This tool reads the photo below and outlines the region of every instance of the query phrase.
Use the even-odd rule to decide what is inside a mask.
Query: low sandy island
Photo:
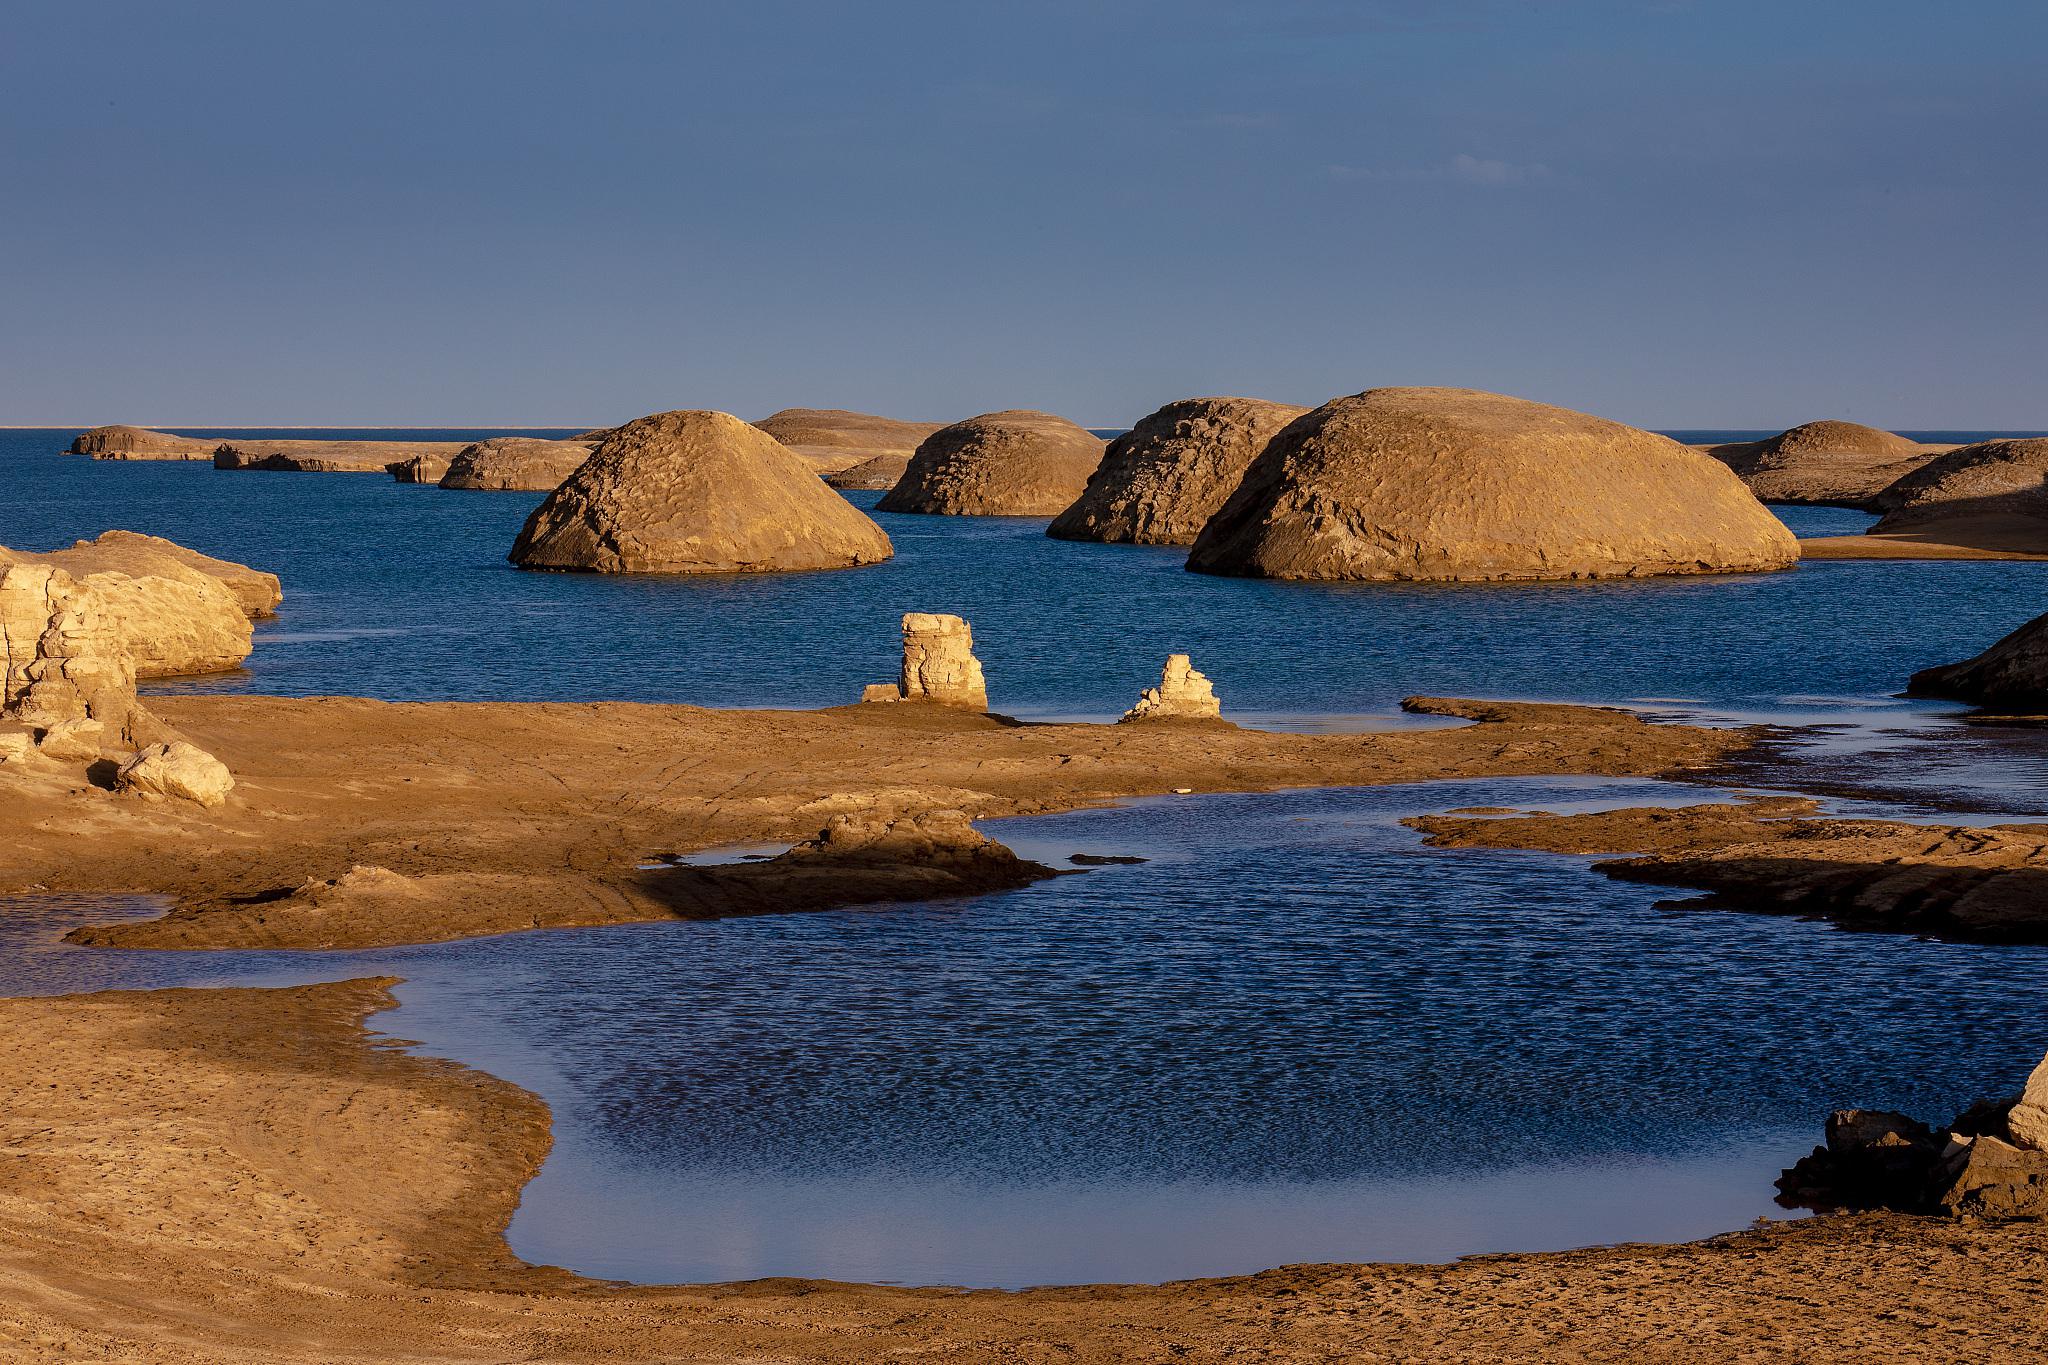
[[[1909,560],[1933,559],[2034,560],[2048,559],[2048,522],[2026,516],[1983,515],[1942,518],[1882,533],[1801,539],[1799,546],[1802,559],[1854,559]]]
[[[0,1354],[19,1360],[250,1361],[1401,1361],[1998,1360],[2048,1354],[2048,1228],[1871,1215],[1771,1225],[1690,1245],[1473,1258],[1450,1266],[1294,1266],[1240,1279],[976,1293],[783,1280],[688,1288],[622,1286],[518,1262],[501,1235],[551,1142],[546,1107],[512,1084],[378,1040],[363,1021],[390,1003],[387,979],[282,989],[158,990],[0,1002]],[[1278,735],[1210,723],[1030,726],[925,704],[871,705],[816,712],[712,711],[680,706],[388,704],[354,699],[195,697],[151,701],[166,721],[229,762],[239,783],[225,807],[141,803],[54,768],[0,784],[0,891],[160,892],[176,905],[171,916],[104,932],[106,940],[177,946],[381,943],[750,908],[747,890],[704,881],[680,896],[640,865],[657,855],[719,843],[806,837],[833,814],[946,807],[986,815],[1062,809],[1138,794],[1534,774],[1696,774],[1751,742],[1749,733],[1663,725],[1596,708],[1438,701],[1417,706],[1477,724],[1369,735]]]

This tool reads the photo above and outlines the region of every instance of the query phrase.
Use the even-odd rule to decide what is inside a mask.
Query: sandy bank
[[[1949,516],[1890,532],[1804,539],[1798,543],[1802,559],[1974,559],[2031,560],[2048,559],[2048,523],[2029,516]]]
[[[1655,775],[1712,763],[1750,742],[1745,732],[1646,723],[1629,713],[1588,707],[1422,700],[1420,708],[1480,721],[1467,727],[1358,735],[1299,735],[1242,730],[1220,722],[1035,726],[931,704],[850,706],[815,712],[738,711],[632,704],[392,704],[352,698],[287,699],[236,696],[151,698],[160,718],[230,766],[238,785],[226,806],[147,805],[98,789],[78,773],[50,770],[0,782],[0,827],[20,832],[0,848],[0,891],[157,892],[175,899],[169,918],[86,933],[91,942],[154,947],[362,947],[528,929],[746,912],[749,894],[791,898],[789,886],[736,890],[734,881],[642,868],[654,857],[721,844],[806,839],[837,814],[875,816],[954,808],[976,817],[1047,812],[1185,788],[1206,792],[1543,774]],[[794,908],[867,898],[811,879]],[[350,877],[359,864],[398,874]]]
[[[1637,807],[1569,814],[1525,813],[1504,818],[1450,814],[1406,820],[1438,847],[1521,848],[1567,853],[1641,855],[1597,864],[1599,870],[1620,879],[1709,892],[1712,907],[1817,917],[1854,929],[1920,933],[1985,942],[2048,942],[2048,824],[2030,823],[1982,827],[1820,816],[1817,802],[1803,798],[1773,797],[1675,808]]]
[[[1219,1281],[974,1293],[783,1280],[706,1287],[622,1287],[519,1263],[500,1235],[549,1145],[547,1110],[530,1094],[472,1070],[400,1052],[365,1035],[363,1016],[388,1004],[387,982],[369,980],[281,990],[181,990],[0,1001],[0,1253],[0,1349],[9,1359],[104,1358],[155,1362],[544,1360],[1347,1361],[1977,1360],[2039,1358],[2048,1347],[2040,1290],[2048,1265],[2048,1226],[1959,1224],[1880,1215],[1785,1224],[1676,1247],[1633,1246],[1548,1255],[1482,1257],[1449,1266],[1308,1266]]]

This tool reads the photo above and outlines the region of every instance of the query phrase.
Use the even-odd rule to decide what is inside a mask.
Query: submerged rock
[[[1971,659],[1923,670],[1912,675],[1907,686],[1908,695],[1947,698],[1971,702],[1983,707],[2030,713],[2048,713],[2048,614],[2031,620]]]
[[[93,428],[77,436],[68,448],[68,453],[84,454],[100,460],[120,460],[201,461],[210,459],[219,441],[215,438],[189,437],[127,425],[111,425]]]
[[[1944,447],[1926,447],[1890,432],[1844,421],[1824,420],[1802,424],[1765,440],[1706,447],[1706,453],[1728,465],[1765,502],[1865,506],[1890,484],[1934,458]]]
[[[521,567],[618,573],[722,573],[843,568],[879,562],[894,554],[888,538],[875,523],[821,482],[796,456],[760,430],[725,413],[678,410],[642,418],[619,429],[532,513],[508,557]]]
[[[917,447],[902,476],[877,506],[881,511],[959,515],[1056,516],[1081,495],[1102,457],[1105,442],[1067,419],[1038,411],[1010,410],[977,416],[936,431]]]
[[[754,425],[775,438],[824,477],[885,457],[899,456],[906,460],[923,440],[946,425],[938,422],[905,421],[845,410],[792,408],[781,410]],[[840,487],[888,487],[871,484],[836,484]]]
[[[1141,420],[1131,431],[1111,441],[1081,496],[1054,519],[1046,534],[1061,539],[1118,543],[1191,545],[1202,528],[1234,491],[1252,461],[1280,429],[1310,410],[1297,406],[1246,398],[1198,398],[1169,403]]]
[[[1667,438],[1592,416],[1511,397],[1460,389],[1390,387],[1335,400],[1286,426],[1252,463],[1239,487],[1199,534],[1186,566],[1193,571],[1274,578],[1394,581],[1520,581],[1758,571],[1788,567],[1798,558],[1796,541],[1726,467]]]
[[[1166,660],[1159,685],[1144,690],[1132,708],[1120,718],[1120,723],[1164,719],[1220,719],[1220,702],[1208,677],[1193,668],[1188,654],[1172,654]]]
[[[495,438],[467,446],[452,460],[437,482],[444,489],[503,491],[552,491],[589,459],[595,447],[581,441],[554,441],[534,438],[506,437]]]
[[[149,800],[182,799],[213,809],[222,805],[235,783],[226,765],[188,742],[179,741],[147,747],[120,767],[116,787]]]
[[[948,614],[912,612],[902,617],[903,656],[897,696],[904,701],[926,701],[986,711],[987,697],[982,665],[974,654],[971,628],[963,618]]]

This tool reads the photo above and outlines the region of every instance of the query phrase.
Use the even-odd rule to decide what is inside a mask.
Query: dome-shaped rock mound
[[[939,430],[919,445],[902,477],[877,505],[882,511],[967,515],[1053,517],[1080,497],[1103,455],[1104,441],[1063,417],[1031,410],[1009,410],[972,417]]]
[[[1874,499],[1872,506],[1887,514],[1875,529],[1879,532],[1958,517],[2019,516],[2048,519],[2048,437],[1992,440],[1956,448],[1893,483]]]
[[[1799,425],[1766,440],[1715,446],[1706,451],[1733,469],[1762,501],[1782,503],[1864,505],[1894,481],[1920,467],[1944,448],[1926,447],[1890,432],[1846,421],[1822,420]]]
[[[521,567],[618,573],[730,573],[844,568],[887,560],[894,551],[884,532],[850,503],[825,486],[799,458],[761,430],[725,413],[685,410],[645,416],[619,429],[530,516],[508,558]]]
[[[589,458],[594,451],[591,443],[530,438],[509,437],[488,439],[462,448],[437,481],[443,489],[505,491],[547,491],[555,489]]]
[[[821,476],[834,474],[886,455],[908,457],[926,437],[941,429],[944,423],[906,421],[846,410],[794,408],[781,410],[755,424],[796,453]]]
[[[1403,581],[1521,581],[1767,570],[1789,567],[1797,558],[1796,541],[1725,466],[1665,437],[1577,412],[1501,395],[1448,388],[1385,388],[1334,400],[1286,426],[1251,464],[1238,488],[1197,538],[1186,567],[1201,572],[1292,579]]]
[[[1911,676],[1908,691],[1910,695],[1952,698],[2028,714],[2048,713],[2048,614],[2032,620],[1975,657],[1961,662],[1924,670]]]
[[[1255,457],[1281,428],[1310,409],[1246,398],[1195,398],[1170,403],[1141,420],[1130,432],[1111,441],[1081,497],[1056,517],[1046,533],[1060,539],[1121,543],[1188,545],[1228,498]]]

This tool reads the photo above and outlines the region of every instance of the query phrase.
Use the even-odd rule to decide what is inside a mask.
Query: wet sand
[[[2017,1360],[2048,1353],[2048,1228],[1864,1216],[1777,1225],[1688,1245],[1476,1258],[1448,1266],[1291,1267],[1239,1279],[1007,1292],[885,1288],[790,1280],[688,1288],[622,1287],[516,1262],[498,1236],[548,1145],[546,1111],[530,1094],[474,1071],[405,1053],[365,1035],[363,1016],[388,1004],[387,982],[371,980],[279,990],[185,990],[0,1001],[0,1142],[0,1348],[11,1357],[171,1361],[504,1360],[1384,1361]]]
[[[0,827],[21,831],[0,853],[0,892],[161,893],[176,902],[172,915],[83,935],[87,942],[135,947],[372,947],[518,930],[804,908],[873,898],[870,868],[836,888],[812,874],[800,885],[764,883],[645,866],[661,856],[719,845],[809,839],[832,817],[955,808],[975,818],[1055,811],[1184,788],[1207,792],[1554,773],[1652,776],[1704,767],[1749,743],[1746,732],[1646,723],[1628,713],[1586,707],[1420,700],[1419,708],[1477,720],[1472,726],[1354,735],[1269,734],[1217,723],[1031,725],[927,704],[864,705],[815,712],[739,711],[629,704],[392,704],[349,698],[180,697],[151,700],[161,718],[229,765],[239,783],[225,808],[143,803],[103,791],[69,771],[0,784]]]
[[[1979,516],[1930,519],[1927,523],[1882,533],[1802,539],[1799,544],[1802,559],[1949,560],[2048,560],[2048,523],[2025,516]]]

